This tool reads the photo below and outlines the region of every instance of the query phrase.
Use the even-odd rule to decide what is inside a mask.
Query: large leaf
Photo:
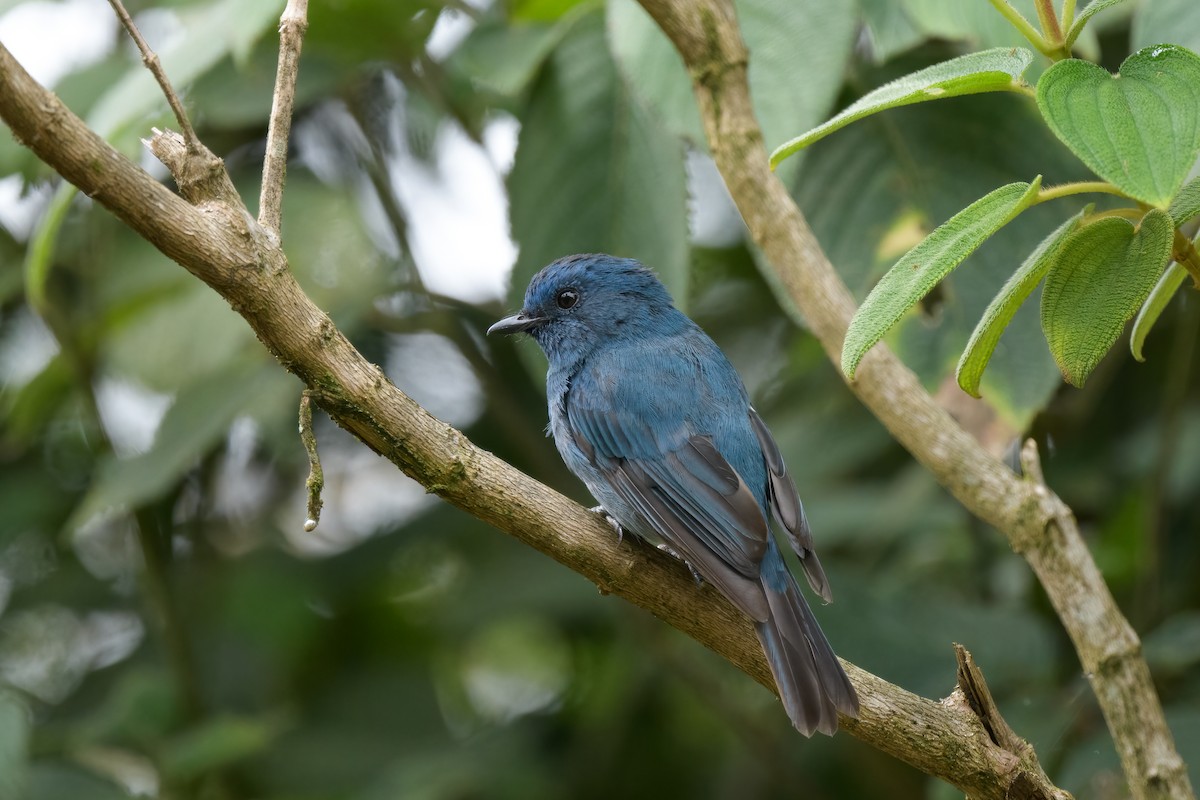
[[[891,108],[938,99],[995,91],[1012,91],[1024,86],[1021,76],[1032,61],[1032,53],[1022,48],[997,48],[963,56],[931,66],[895,80],[870,92],[826,122],[783,144],[770,155],[772,166],[827,135],[859,119]]]
[[[518,305],[531,276],[549,261],[574,252],[606,252],[639,259],[658,273],[681,303],[686,300],[687,254],[686,190],[682,144],[664,131],[622,86],[607,48],[601,14],[594,13],[578,23],[556,51],[534,88],[522,125],[516,156],[509,178],[512,232],[521,249],[512,280],[513,305]]]
[[[775,142],[818,123],[827,113],[841,85],[844,68],[850,58],[856,27],[854,3],[822,0],[736,0],[736,8],[740,28],[751,54],[748,75],[754,107],[767,143]],[[688,137],[697,147],[706,147],[689,77],[677,52],[656,24],[634,0],[611,0],[608,4],[608,25],[614,54],[632,89],[672,131]]]
[[[995,190],[964,209],[939,227],[901,258],[874,288],[855,314],[845,337],[842,356],[842,371],[852,379],[863,356],[906,312],[932,290],[935,285],[993,234],[1034,202],[1041,183],[1040,176],[1031,183],[1012,183]]]
[[[972,334],[959,362],[956,375],[959,386],[970,395],[978,397],[980,379],[1003,333],[1020,307],[1031,294],[1048,272],[1067,237],[1076,229],[1082,217],[1082,212],[1065,222],[1046,237],[1007,281],[990,304]]]
[[[1037,84],[1038,106],[1054,133],[1092,170],[1133,197],[1165,209],[1186,178],[1200,152],[1200,56],[1174,45],[1158,45],[1142,49],[1125,60],[1117,77],[1094,63],[1073,59],[1061,61],[1045,72]]]
[[[1136,226],[1125,219],[1112,217],[1101,219],[1078,230],[1063,244],[1056,262],[1047,276],[1042,301],[1042,322],[1048,345],[1066,380],[1077,386],[1083,386],[1088,376],[1119,336],[1125,325],[1147,298],[1170,258],[1174,230],[1170,216],[1158,209],[1151,209]]]

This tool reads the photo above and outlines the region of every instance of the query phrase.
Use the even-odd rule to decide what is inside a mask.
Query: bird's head
[[[557,359],[573,360],[583,357],[600,344],[635,337],[645,337],[673,332],[686,323],[686,318],[674,308],[670,294],[654,274],[635,260],[599,254],[565,256],[545,267],[534,276],[529,284],[521,311],[494,324],[487,333],[528,333],[536,339],[553,363]]]

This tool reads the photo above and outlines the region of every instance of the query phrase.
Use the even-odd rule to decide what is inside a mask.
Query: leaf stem
[[[1194,288],[1200,289],[1200,255],[1193,241],[1176,229],[1174,233],[1173,250],[1172,255],[1175,261],[1185,268],[1192,277]]]
[[[1016,79],[1009,85],[1008,90],[1014,93],[1022,94],[1036,100],[1036,89],[1032,86],[1024,81],[1025,80]]]
[[[1075,12],[1076,0],[1064,0],[1062,14],[1061,26],[1063,30],[1069,31],[1073,25],[1075,17]]]
[[[1081,222],[1082,225],[1090,224],[1101,219],[1116,217],[1126,219],[1134,222],[1138,222],[1145,216],[1145,212],[1139,209],[1129,208],[1117,208],[1094,213],[1085,216]]]
[[[1055,11],[1052,0],[1035,0],[1035,4],[1042,29],[1046,39],[1052,44],[1061,46],[1063,42],[1063,32]]]
[[[1081,181],[1067,183],[1045,188],[1040,191],[1035,200],[1035,204],[1057,199],[1068,196],[1087,193],[1102,193],[1111,194],[1123,197],[1128,197],[1120,188],[1108,182],[1102,181]]]
[[[1039,52],[1051,57],[1060,46],[1047,41],[1042,34],[1015,8],[1006,0],[988,0]]]

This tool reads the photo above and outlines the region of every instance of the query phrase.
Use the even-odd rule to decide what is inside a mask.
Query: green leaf
[[[1032,60],[1032,53],[1020,48],[998,48],[960,57],[931,66],[891,82],[872,91],[823,124],[781,145],[770,156],[772,168],[791,155],[829,134],[859,119],[888,109],[932,100],[993,91],[1015,91],[1024,85],[1020,78]]]
[[[1153,208],[1136,225],[1124,219],[1113,217],[1104,218],[1080,228],[1063,245],[1046,279],[1041,308],[1043,330],[1052,353],[1066,381],[1082,388],[1088,376],[1119,336],[1125,325],[1147,298],[1170,258],[1174,228],[1169,214]]]
[[[1097,13],[1124,1],[1125,0],[1094,0],[1080,10],[1065,36],[1065,45],[1070,48],[1083,31],[1088,21]]]
[[[580,6],[589,4],[592,0],[514,0],[509,6],[509,13],[515,23],[529,22],[544,22],[555,21],[569,14]]]
[[[294,381],[273,363],[255,364],[235,367],[222,374],[208,374],[192,386],[182,388],[177,399],[166,413],[150,450],[132,458],[109,457],[99,465],[95,481],[67,524],[68,529],[76,528],[97,514],[116,509],[131,509],[161,495],[177,483],[225,435],[234,418],[255,408],[274,408],[295,390]]]
[[[129,800],[130,795],[115,783],[104,779],[76,765],[46,760],[39,760],[34,762],[30,771],[29,788],[28,794],[21,796],[20,800],[61,800],[65,798],[85,798],[89,800]]]
[[[736,0],[735,7],[741,32],[752,54],[747,72],[754,108],[767,142],[780,141],[794,132],[815,125],[828,114],[841,87],[844,69],[852,57],[857,25],[855,3],[823,0]],[[692,89],[692,82],[675,48],[641,6],[632,0],[611,0],[607,5],[607,24],[612,51],[630,89],[641,98],[645,106],[673,132],[688,138],[696,147],[707,148]]]
[[[1131,353],[1138,362],[1146,361],[1143,352],[1145,340],[1170,301],[1187,277],[1187,269],[1174,261],[1159,279],[1139,311],[1132,328],[1130,342]]]
[[[1194,52],[1200,52],[1200,4],[1192,0],[1156,0],[1138,5],[1134,13],[1130,37],[1130,48],[1137,49],[1163,42],[1169,42],[1183,46]]]
[[[639,259],[658,273],[681,303],[686,301],[688,260],[685,175],[682,143],[661,129],[622,85],[607,49],[601,13],[595,12],[578,22],[551,58],[534,88],[522,124],[515,160],[509,178],[512,233],[521,248],[511,283],[514,303],[518,305],[531,275],[550,261],[575,252],[606,252]]]
[[[59,232],[78,189],[69,183],[63,182],[57,189],[34,229],[25,255],[24,268],[26,295],[30,306],[40,314],[44,314],[47,308],[46,286]]]
[[[1077,227],[1085,212],[1081,212],[1065,222],[1045,238],[1004,285],[984,313],[960,359],[956,373],[957,384],[970,395],[979,397],[979,385],[984,371],[1004,331],[1018,310],[1049,271],[1064,241]]]
[[[310,4],[308,28],[304,43],[304,56],[301,69],[311,60],[331,59],[347,68],[358,67],[373,61],[400,61],[419,58],[423,53],[424,44],[439,18],[444,5],[436,0],[392,0],[382,3],[377,0],[324,0]],[[282,10],[281,3],[276,0],[276,19]]]
[[[507,97],[515,97],[526,90],[545,61],[568,33],[575,22],[585,15],[591,5],[575,5],[552,24],[542,23],[504,24],[501,20],[489,19],[476,27],[451,57],[450,63],[453,68],[461,71],[475,84]]]
[[[25,791],[28,780],[28,767],[30,727],[30,712],[14,691],[0,688],[0,800],[16,800],[25,796]]]
[[[1167,208],[1200,154],[1200,56],[1174,45],[1158,45],[1135,52],[1122,64],[1119,77],[1094,64],[1076,59],[1063,60],[1046,71],[1037,84],[1037,101],[1042,114],[1056,135],[1092,170],[1133,197],[1161,208]]]
[[[1170,204],[1169,212],[1175,225],[1178,227],[1200,213],[1200,176],[1190,181],[1182,187]]]
[[[212,771],[259,753],[268,747],[282,731],[284,723],[282,719],[261,719],[227,716],[220,716],[203,722],[192,729],[167,742],[163,747],[160,757],[161,768],[165,776],[174,780],[192,780]]]
[[[961,211],[935,230],[899,260],[872,290],[851,321],[844,343],[842,357],[842,370],[851,380],[862,358],[903,315],[990,236],[1035,202],[1041,183],[1040,176],[1031,183],[1014,183],[998,188]]]

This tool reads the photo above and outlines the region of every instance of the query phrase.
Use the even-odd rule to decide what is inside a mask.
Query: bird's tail
[[[857,718],[859,707],[857,695],[794,580],[776,551],[775,552],[776,570],[764,563],[762,583],[770,609],[770,617],[764,622],[756,623],[756,629],[787,713],[794,727],[807,737],[817,730],[830,736],[837,730],[838,712]]]

